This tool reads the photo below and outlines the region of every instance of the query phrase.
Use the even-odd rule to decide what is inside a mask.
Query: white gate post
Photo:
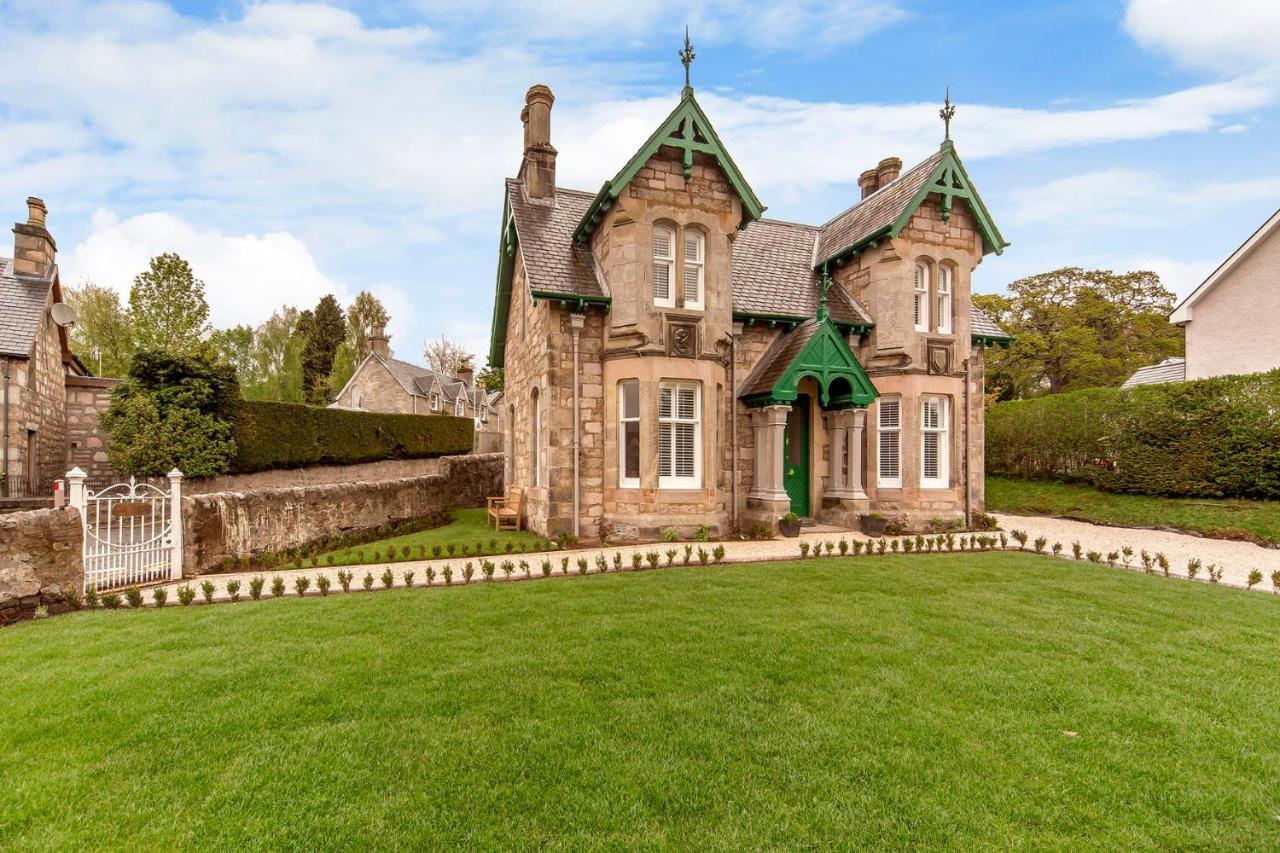
[[[171,512],[171,563],[170,576],[173,581],[182,578],[184,544],[181,512],[182,484],[183,473],[175,468],[168,473],[171,486],[170,490]]]
[[[65,475],[69,486],[68,500],[70,506],[79,511],[82,521],[85,517],[86,503],[86,493],[85,482],[87,475],[79,467],[75,467]]]

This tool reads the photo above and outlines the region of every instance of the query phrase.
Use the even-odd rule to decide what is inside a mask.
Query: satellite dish
[[[70,305],[60,302],[52,305],[50,311],[51,317],[58,326],[65,327],[73,325],[77,319],[77,315],[74,309]]]

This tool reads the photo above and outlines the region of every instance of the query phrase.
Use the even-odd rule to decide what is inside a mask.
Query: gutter
[[[580,366],[579,343],[580,333],[585,324],[585,314],[572,314],[570,318],[573,359],[573,392],[572,406],[573,430],[572,447],[573,533],[575,537],[580,537],[580,434],[581,429],[580,418]]]
[[[10,406],[10,393],[11,359],[6,355],[3,359],[3,400],[1,417],[3,422],[3,442],[0,446],[0,495],[8,497],[9,493],[8,464],[11,437],[9,412]]]

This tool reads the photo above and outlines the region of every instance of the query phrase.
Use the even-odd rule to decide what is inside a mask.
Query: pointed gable
[[[761,359],[744,384],[739,396],[749,407],[788,404],[797,398],[800,379],[811,376],[821,388],[821,406],[830,409],[868,406],[879,395],[873,384],[831,319],[809,321],[779,337]]]
[[[645,164],[664,146],[679,149],[686,181],[691,177],[695,153],[705,154],[715,159],[742,204],[742,227],[760,218],[765,209],[728,153],[711,123],[699,105],[691,88],[686,88],[679,104],[620,171],[603,185],[580,220],[573,234],[576,243],[585,242],[608,209]]]

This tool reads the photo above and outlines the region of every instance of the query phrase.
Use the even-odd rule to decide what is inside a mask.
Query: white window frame
[[[651,288],[655,307],[675,308],[676,274],[676,251],[677,235],[675,229],[667,225],[660,224],[653,227],[651,271]],[[657,286],[658,270],[666,268],[667,284],[667,294],[665,298],[659,296]],[[668,253],[664,255],[659,254],[659,234],[665,234],[668,238]]]
[[[937,271],[935,296],[937,332],[949,335],[952,331],[952,314],[953,272],[951,266],[944,264],[938,264]]]
[[[929,265],[926,261],[917,261],[915,269],[914,288],[914,306],[913,311],[915,332],[930,332],[930,303],[929,286],[931,275]]]
[[[431,411],[441,411],[441,405],[440,396],[434,392],[430,396],[430,407]]]
[[[455,416],[461,417],[465,416],[465,405],[463,399],[460,397],[455,400]]]
[[[487,406],[481,406],[479,410],[479,419],[481,423],[487,422]]]
[[[625,431],[625,423],[636,423],[638,430],[641,419],[641,408],[639,398],[639,381],[634,379],[619,381],[618,386],[618,480],[620,488],[640,488],[640,476],[630,477],[625,476],[627,468]],[[637,387],[637,407],[633,415],[628,415],[625,402],[625,388],[630,383],[634,383]],[[636,471],[639,472],[639,464]]]
[[[705,250],[706,240],[704,235],[696,229],[686,228],[683,233],[681,241],[681,256],[683,267],[681,281],[683,296],[683,307],[692,310],[703,310],[705,295]],[[697,299],[688,299],[688,278],[691,270],[695,273],[697,292]],[[696,251],[694,259],[690,259],[688,251],[688,242],[692,237],[695,242]]]
[[[658,430],[659,488],[672,489],[700,488],[702,473],[702,451],[701,384],[696,382],[661,382],[659,386]],[[675,434],[674,426],[685,424],[693,424],[693,476],[662,475],[664,460],[662,456],[662,435],[665,427],[671,426],[673,439]],[[665,392],[671,392],[673,401],[680,390],[693,390],[693,418],[681,418],[674,406],[667,417],[662,416],[662,398]],[[667,469],[674,472],[676,460],[674,440],[668,442],[671,456]]]
[[[877,486],[884,488],[902,488],[901,418],[901,398],[897,396],[881,396],[877,402]],[[896,450],[896,475],[886,475],[884,467],[885,461],[885,450],[890,439]],[[892,422],[888,424],[886,416],[891,410],[895,415]]]
[[[936,395],[921,396],[919,409],[920,417],[920,487],[927,489],[949,489],[950,419],[949,397]],[[926,437],[936,435],[938,444],[937,452],[938,462],[937,477],[926,477],[925,454]]]
[[[351,404],[353,408],[359,409],[361,401],[361,390],[359,386],[353,386],[351,394]]]

